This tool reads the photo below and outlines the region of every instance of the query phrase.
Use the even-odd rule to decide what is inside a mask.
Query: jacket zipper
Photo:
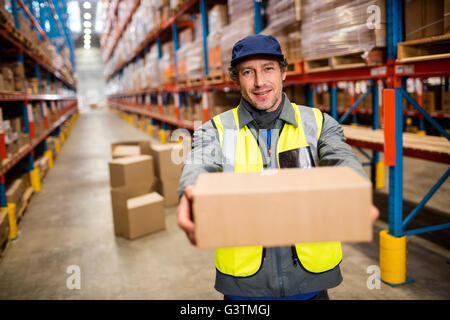
[[[276,247],[275,249],[276,259],[276,263],[278,280],[280,291],[280,296],[283,297],[285,296],[285,292],[284,285],[282,277],[281,262],[280,248]]]
[[[294,266],[299,265],[300,265],[300,263],[296,250],[295,246],[291,246],[292,255],[293,263]]]

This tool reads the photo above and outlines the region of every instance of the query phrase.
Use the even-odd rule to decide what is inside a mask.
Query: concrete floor
[[[34,196],[21,226],[18,240],[11,244],[5,257],[0,263],[0,299],[221,299],[222,295],[214,290],[214,255],[212,250],[200,250],[190,245],[176,223],[175,207],[165,209],[167,230],[131,241],[114,236],[110,201],[108,161],[110,157],[110,144],[114,141],[149,138],[146,134],[104,110],[81,114],[58,158],[43,183],[43,190]],[[340,286],[329,291],[331,299],[450,299],[450,266],[447,262],[449,251],[444,248],[435,248],[420,241],[408,241],[408,274],[416,282],[395,288],[382,283],[380,289],[369,289],[367,267],[378,264],[378,232],[383,223],[376,223],[374,242],[359,244],[343,244],[344,259],[341,265],[344,281]],[[71,275],[65,272],[70,265],[80,266],[81,289],[67,289],[66,282]]]

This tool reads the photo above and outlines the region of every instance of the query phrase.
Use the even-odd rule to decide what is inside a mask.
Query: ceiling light
[[[85,29],[84,30],[84,34],[89,34],[90,36],[91,32],[91,29],[87,28]]]
[[[91,35],[89,34],[85,34],[84,36],[84,40],[90,39],[89,40],[91,39]]]
[[[90,20],[91,18],[91,14],[88,12],[87,12],[83,14],[83,18],[87,20]]]
[[[86,9],[90,9],[92,6],[90,2],[86,1],[83,3],[83,7]]]
[[[91,48],[90,44],[84,44],[84,48],[86,49],[90,49]]]
[[[69,17],[69,28],[70,28],[72,32],[81,32],[81,28],[80,13],[79,3],[76,1],[69,1],[67,4],[67,10]],[[43,6],[43,3],[40,4]],[[45,30],[48,32],[50,31]],[[42,12],[44,11],[39,11]]]
[[[84,21],[83,24],[84,27],[87,28],[91,28],[92,24],[90,21]]]

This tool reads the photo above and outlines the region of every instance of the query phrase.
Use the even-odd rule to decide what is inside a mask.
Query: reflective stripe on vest
[[[255,172],[263,170],[263,160],[257,141],[247,126],[239,129],[238,107],[212,118],[218,131],[223,157],[223,170],[230,172]],[[304,147],[310,147],[317,167],[318,161],[317,142],[321,133],[323,116],[319,109],[293,105],[297,126],[288,123],[284,125],[277,144],[277,159],[279,168],[278,155],[283,152]],[[215,253],[215,264],[218,271],[222,273],[236,277],[246,277],[254,275],[261,267],[263,255],[263,246],[253,246],[252,247],[218,248]],[[321,273],[332,269],[338,265],[342,259],[341,242],[319,242],[321,243],[295,244],[296,252],[300,262],[307,271],[315,273]],[[299,154],[305,156],[306,152]]]

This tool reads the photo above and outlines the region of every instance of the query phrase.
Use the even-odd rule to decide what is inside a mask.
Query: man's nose
[[[254,86],[257,87],[262,87],[264,84],[264,80],[263,76],[260,72],[256,71],[255,73]]]

